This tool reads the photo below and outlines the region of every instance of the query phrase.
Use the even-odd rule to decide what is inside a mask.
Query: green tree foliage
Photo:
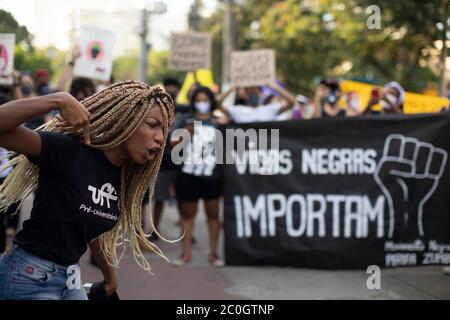
[[[34,49],[30,50],[26,49],[19,45],[16,45],[15,49],[14,60],[14,66],[16,70],[21,71],[30,71],[34,73],[40,68],[44,68],[48,70],[50,76],[54,75],[53,74],[54,66],[48,54],[48,50],[44,49]]]
[[[219,7],[211,16],[206,19],[203,19],[202,24],[202,31],[211,32],[213,36],[212,51],[212,66],[213,76],[216,82],[220,82],[222,78],[222,62],[223,48],[222,43],[223,23],[223,19],[224,11],[223,7]]]
[[[449,0],[409,1],[367,0],[287,0],[283,1],[263,0],[244,0],[234,4],[233,10],[237,25],[237,45],[240,50],[259,48],[272,48],[276,50],[278,76],[290,89],[311,94],[319,77],[334,76],[344,78],[351,78],[381,84],[393,80],[399,81],[408,90],[419,91],[425,88],[429,82],[437,81],[437,75],[430,67],[430,48],[434,48],[434,41],[443,38],[436,27],[436,23],[445,21],[448,16]],[[220,5],[211,16],[204,21],[203,30],[212,32],[214,36],[214,58],[213,62],[215,79],[220,79],[222,47],[222,31],[224,8]],[[366,26],[369,15],[365,9],[374,4],[381,8],[381,30],[371,30]]]
[[[168,70],[167,67],[167,62],[169,53],[168,49],[163,51],[151,51],[149,57],[149,68],[147,72],[148,78],[148,83],[153,84],[160,83],[165,78],[169,76],[179,79],[181,81],[185,80],[184,79],[185,72],[176,71]]]
[[[50,77],[53,73],[53,67],[52,54],[48,54],[52,52],[56,54],[56,49],[53,48],[36,50],[32,45],[32,35],[30,34],[25,26],[21,26],[12,15],[8,12],[0,9],[0,33],[16,33],[16,42],[14,58],[14,69],[21,71],[30,71],[34,73],[40,68],[45,68],[49,71]]]
[[[168,76],[174,77],[182,81],[185,73],[183,72],[171,71],[167,69],[168,51],[157,51],[151,50],[148,57],[149,60],[147,74],[148,75],[147,82],[153,85],[162,82],[163,79]],[[113,67],[113,75],[117,81],[133,79],[138,79],[139,58],[137,53],[132,53],[119,57],[114,60]]]
[[[138,74],[139,58],[137,54],[130,53],[130,54],[125,55],[114,59],[113,64],[112,74],[113,74],[116,81],[120,81],[132,79],[138,79]]]
[[[32,37],[25,26],[20,26],[14,17],[8,12],[4,10],[0,9],[0,33],[16,33],[16,42],[19,43],[25,44],[31,47]]]
[[[192,4],[188,13],[188,25],[190,30],[197,31],[201,29],[202,21],[202,17],[200,13],[200,12],[203,8],[203,1],[201,0],[194,0]]]

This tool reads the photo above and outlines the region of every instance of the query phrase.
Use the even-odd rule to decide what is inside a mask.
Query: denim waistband
[[[62,271],[66,272],[69,266],[64,266],[45,259],[41,258],[38,257],[15,244],[12,247],[5,255],[13,257],[14,256],[29,261],[38,266],[45,268],[55,269],[58,271]]]

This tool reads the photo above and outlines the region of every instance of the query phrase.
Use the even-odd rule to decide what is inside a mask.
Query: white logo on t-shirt
[[[95,204],[100,204],[102,207],[104,203],[105,198],[106,199],[107,207],[110,208],[110,200],[115,201],[117,200],[117,193],[113,186],[109,183],[105,183],[107,184],[103,184],[101,188],[99,189],[89,185],[88,190],[92,192],[92,199]]]
[[[185,151],[186,153],[185,161],[183,165],[182,171],[187,174],[198,176],[213,176],[213,171],[216,165],[215,145],[216,137],[216,133],[214,127],[207,125],[202,125],[200,121],[200,126],[194,127],[193,141]]]

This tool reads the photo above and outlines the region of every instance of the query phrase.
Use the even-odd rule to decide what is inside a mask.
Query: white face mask
[[[210,110],[211,106],[209,102],[196,102],[194,106],[195,106],[196,111],[200,113],[208,113]]]

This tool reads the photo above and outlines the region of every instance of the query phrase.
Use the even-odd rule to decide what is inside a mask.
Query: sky
[[[70,32],[72,24],[71,13],[78,10],[99,10],[104,18],[109,16],[114,17],[115,11],[136,13],[143,6],[156,2],[143,0],[71,0],[0,0],[0,8],[10,12],[21,25],[25,25],[34,36],[33,44],[37,47],[44,47],[52,45],[62,50],[66,50],[71,47]],[[185,31],[187,27],[187,14],[193,0],[163,0],[167,7],[167,13],[160,15],[152,15],[149,23],[150,34],[148,39],[154,49],[159,50],[168,48],[168,41],[171,32]],[[137,29],[139,24],[135,19],[129,18],[126,23],[130,39],[138,43]],[[204,0],[205,14],[213,11],[216,5],[216,0]],[[122,28],[119,24],[125,22],[118,22],[117,28]]]

